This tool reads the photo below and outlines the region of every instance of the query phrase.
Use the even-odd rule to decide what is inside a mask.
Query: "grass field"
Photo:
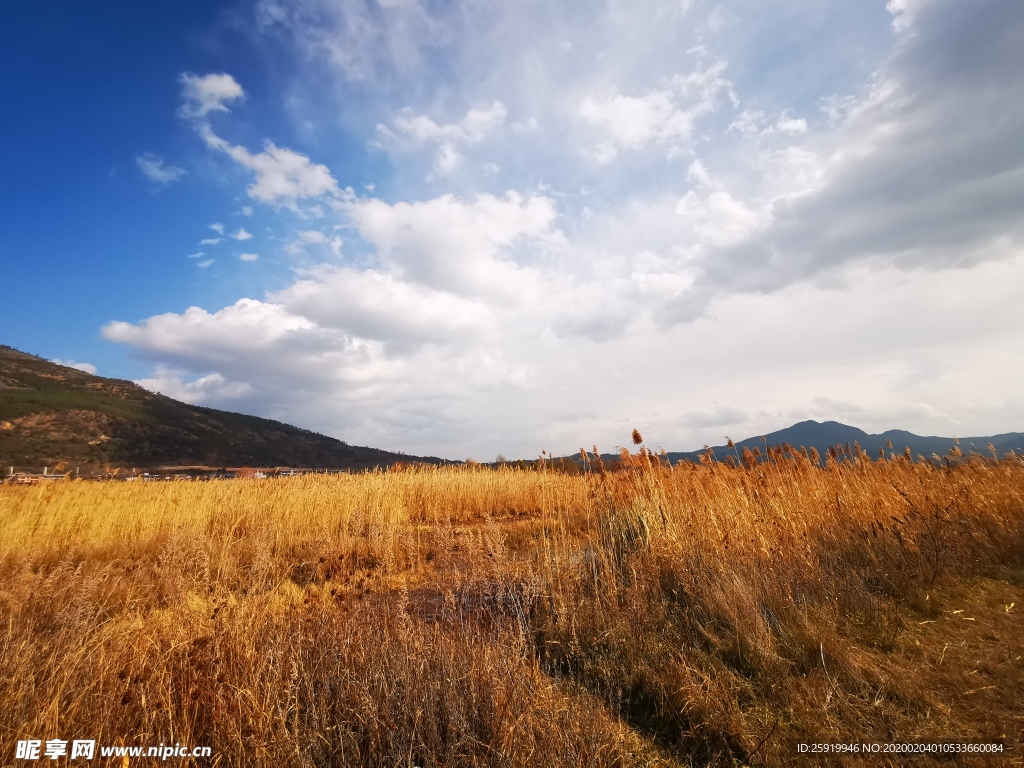
[[[796,742],[931,741],[1024,736],[1024,462],[1014,457],[938,465],[897,456],[874,462],[854,451],[821,467],[799,452],[670,467],[641,448],[612,473],[588,456],[584,474],[512,468],[444,467],[325,477],[147,484],[66,482],[36,487],[0,486],[0,764],[12,763],[17,739],[88,738],[107,744],[209,744],[215,756],[194,764],[292,766],[578,766],[856,764],[861,758],[798,757]],[[1021,765],[1018,748],[1005,757],[968,764]],[[865,765],[903,765],[908,759],[873,756]]]

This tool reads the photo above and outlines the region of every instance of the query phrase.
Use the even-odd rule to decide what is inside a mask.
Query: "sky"
[[[1017,0],[781,0],[775,2],[691,0],[278,0],[78,3],[42,0],[5,7],[0,28],[0,232],[0,343],[202,405],[275,418],[362,445],[455,459],[616,449],[637,427],[651,446],[682,451],[761,434],[807,419],[833,419],[866,429],[969,436],[1024,430],[1024,5]]]

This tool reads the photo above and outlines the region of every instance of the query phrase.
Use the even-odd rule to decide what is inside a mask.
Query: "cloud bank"
[[[700,3],[526,3],[515,10],[475,3],[427,4],[263,0],[253,21],[254,41],[291,50],[297,73],[287,89],[292,118],[304,125],[329,124],[343,113],[348,145],[391,164],[381,179],[356,178],[318,158],[315,147],[291,149],[267,138],[258,152],[226,138],[250,98],[231,74],[183,75],[180,114],[210,152],[253,179],[244,191],[267,227],[291,273],[280,286],[219,309],[198,307],[104,327],[104,334],[160,366],[145,386],[213,405],[231,404],[364,443],[457,457],[570,452],[582,444],[613,448],[636,426],[655,443],[677,450],[778,428],[801,418],[846,418],[867,429],[904,428],[933,433],[997,432],[1023,428],[1024,404],[1012,384],[1024,371],[1016,287],[1024,283],[1024,8],[1008,0],[891,2],[883,14],[853,2],[823,6],[790,0],[771,12],[751,2],[724,9]],[[777,22],[799,41],[779,52]],[[871,56],[849,56],[840,41],[851,40]]]

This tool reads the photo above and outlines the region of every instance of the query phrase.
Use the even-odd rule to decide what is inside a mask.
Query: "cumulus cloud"
[[[51,361],[55,364],[78,370],[90,374],[94,375],[98,372],[96,366],[86,362],[77,362],[73,360],[64,360],[56,358]]]
[[[439,178],[448,175],[453,172],[461,165],[464,158],[455,148],[453,144],[447,142],[439,146],[435,154],[433,169],[429,179]]]
[[[147,179],[154,184],[165,185],[175,182],[188,173],[185,169],[171,165],[167,165],[163,159],[151,153],[144,153],[136,157],[136,165]]]
[[[440,125],[426,115],[417,115],[410,109],[403,109],[394,120],[393,125],[396,132],[412,138],[428,141],[442,141],[446,142],[461,141],[473,143],[481,141],[490,133],[504,122],[508,111],[505,105],[498,101],[494,101],[487,108],[471,108],[464,117],[456,123]]]
[[[180,115],[191,120],[197,131],[208,147],[224,153],[255,174],[256,180],[247,190],[250,197],[265,203],[282,204],[295,208],[295,200],[341,194],[337,183],[326,166],[312,162],[307,156],[289,149],[276,146],[272,141],[266,141],[262,152],[252,153],[245,147],[234,145],[216,134],[207,119],[210,112],[229,111],[224,103],[244,98],[244,91],[230,74],[209,74],[203,77],[187,74],[181,76],[183,103],[179,110]],[[244,227],[233,237],[246,240]],[[223,234],[222,226],[218,224],[218,232]]]
[[[894,16],[892,23],[893,28],[899,32],[908,29],[913,23],[917,15],[930,0],[890,0],[886,5],[887,10]]]
[[[108,340],[129,344],[143,351],[158,351],[192,360],[203,359],[212,362],[217,361],[222,355],[263,349],[292,334],[310,330],[314,327],[310,321],[290,313],[282,306],[249,299],[242,299],[234,304],[215,313],[210,313],[198,307],[191,307],[181,314],[169,313],[153,316],[138,324],[114,321],[104,326],[102,333]]]
[[[806,133],[808,129],[808,125],[806,120],[802,118],[783,117],[775,124],[775,129],[783,133],[792,134],[801,134]]]
[[[178,78],[182,86],[182,95],[183,103],[179,109],[179,115],[186,118],[204,118],[211,112],[229,112],[226,103],[244,99],[245,94],[242,88],[232,76],[226,73],[210,74],[202,77],[189,73],[184,73]]]
[[[737,295],[721,304],[715,322],[609,338],[602,344],[551,345],[517,314],[494,314],[494,322],[476,327],[470,314],[459,345],[438,355],[431,340],[388,353],[389,342],[360,341],[349,331],[388,338],[405,338],[400,309],[391,318],[362,318],[359,310],[384,311],[386,299],[349,310],[332,295],[359,300],[361,290],[395,289],[393,278],[350,271],[311,276],[310,294],[279,295],[267,302],[244,302],[212,314],[194,308],[180,315],[159,316],[135,325],[111,324],[104,333],[158,359],[205,377],[212,370],[255,387],[244,406],[356,437],[367,443],[428,447],[458,457],[500,446],[529,457],[536,445],[573,445],[584,435],[604,447],[621,443],[634,425],[647,430],[649,443],[684,450],[776,429],[805,418],[838,418],[872,430],[896,426],[931,433],[1006,431],[1000,416],[1024,405],[1002,371],[1024,372],[1024,356],[1011,351],[1017,302],[1015,288],[1024,273],[1024,258],[952,276],[937,271],[914,279],[888,270],[865,275],[844,288],[824,291],[805,285],[788,288],[779,302],[769,295]],[[906,338],[914,339],[914,364],[932,360],[940,366],[930,377],[908,384]],[[988,410],[962,393],[978,375],[991,378],[984,402],[1004,404]],[[823,410],[817,397],[857,405],[879,422],[853,411]],[[967,312],[978,292],[994,284],[1000,290],[987,293],[987,314]],[[943,334],[928,334],[950,314],[960,319]],[[902,404],[927,403],[941,419]],[[562,422],[553,416],[571,412],[585,415]],[[900,333],[892,333],[892,318],[901,318]],[[835,309],[867,307],[870,313],[848,312]],[[874,340],[870,347],[858,342],[865,334]]]
[[[400,146],[410,149],[424,143],[435,145],[432,169],[427,177],[427,181],[434,181],[449,175],[461,166],[465,158],[459,150],[460,146],[476,144],[482,141],[504,123],[507,113],[506,105],[494,100],[489,106],[471,108],[461,120],[453,123],[439,124],[426,115],[418,115],[408,108],[401,110],[395,118],[391,129],[379,123],[377,127],[378,141],[384,146]]]
[[[443,363],[434,356],[415,352],[399,357],[389,354],[382,343],[359,338],[333,327],[346,317],[336,315],[337,308],[324,306],[323,327],[279,304],[245,299],[212,314],[194,306],[180,314],[169,313],[137,323],[111,322],[102,331],[109,340],[130,344],[139,354],[149,356],[183,373],[163,378],[169,394],[182,391],[188,375],[203,377],[219,372],[227,382],[252,384],[253,389],[231,405],[235,408],[248,407],[283,416],[301,424],[337,402],[347,402],[344,423],[357,425],[367,419],[392,429],[404,421],[408,429],[425,422],[426,407],[417,393],[426,386],[434,399],[446,390],[449,397],[463,388],[518,380],[521,374],[493,356],[448,357]],[[308,302],[314,315],[318,298],[301,285],[294,290],[296,302]],[[406,398],[411,405],[397,405],[387,414],[379,409],[380,402]],[[435,401],[431,411],[455,412],[448,403]],[[281,409],[271,404],[286,393],[291,404]],[[365,288],[374,276],[353,275]],[[423,319],[436,320],[436,311],[428,307]],[[305,417],[289,411],[294,406],[309,410]],[[362,319],[353,313],[354,320],[374,325],[378,318]],[[223,403],[215,392],[208,392],[211,404]],[[367,303],[365,308],[380,313],[384,308]],[[326,281],[343,278],[336,274],[322,276]],[[401,321],[400,312],[385,322]],[[151,382],[154,389],[163,386],[159,381]],[[391,335],[382,326],[380,335]]]
[[[354,201],[348,212],[363,239],[373,245],[382,263],[408,280],[457,294],[515,297],[528,279],[526,271],[507,256],[508,250],[518,245],[553,243],[559,238],[553,227],[556,213],[553,199],[539,195],[525,196],[511,190],[503,197],[485,194],[470,202],[446,195],[424,202],[388,204],[378,199]]]
[[[743,110],[738,116],[730,125],[728,130],[732,132],[734,131],[742,135],[747,137],[761,133],[765,128],[765,123],[768,117],[763,110]]]
[[[800,0],[770,10],[717,11],[709,4],[624,3],[515,6],[263,0],[259,6],[261,32],[294,42],[297,65],[317,66],[318,78],[295,78],[295,122],[345,131],[347,144],[392,153],[393,173],[355,192],[342,188],[326,166],[269,142],[258,154],[230,143],[224,98],[191,119],[208,146],[254,173],[250,198],[293,211],[267,242],[295,256],[295,279],[257,300],[106,326],[105,335],[178,372],[161,387],[186,387],[215,373],[253,388],[230,403],[366,443],[452,455],[535,455],[541,447],[568,452],[584,440],[612,447],[638,426],[652,443],[679,450],[749,436],[809,418],[841,418],[874,430],[896,426],[931,433],[1007,431],[1024,407],[1012,384],[1024,372],[1016,286],[1024,279],[1024,52],[1024,9],[999,0],[966,5],[949,0],[893,0],[881,18],[861,3],[822,16]]]
[[[693,222],[693,228],[702,243],[717,247],[728,246],[749,241],[754,233],[763,228],[770,222],[771,218],[769,211],[749,206],[735,199],[726,191],[712,191],[706,194],[699,194],[691,190],[679,202],[676,207],[677,214]]]
[[[240,227],[238,231],[230,236],[237,241],[245,241],[253,238],[253,235],[245,230],[246,229]]]
[[[260,258],[258,254],[254,253],[250,253],[246,252],[239,255],[240,260],[247,262],[252,262],[257,260]]]
[[[328,236],[321,232],[316,230],[304,230],[296,233],[295,240],[284,246],[284,250],[290,255],[294,257],[300,256],[306,253],[306,247],[310,245],[327,245],[337,255],[339,255],[342,242],[341,237],[328,238]]]
[[[341,195],[337,182],[326,166],[313,162],[306,156],[286,148],[277,147],[272,141],[267,141],[262,152],[253,154],[244,147],[233,145],[216,135],[208,125],[202,124],[197,129],[208,146],[224,153],[255,174],[257,180],[246,189],[249,196],[264,203],[282,203],[294,205],[296,199]]]
[[[183,378],[183,373],[167,366],[158,366],[151,377],[136,380],[136,384],[152,392],[159,393],[180,401],[192,404],[201,404],[212,400],[222,404],[227,400],[236,399],[252,392],[252,386],[245,382],[229,382],[220,373],[214,373],[188,381]]]
[[[1001,73],[1024,66],[1024,54],[1014,41],[1024,32],[1024,14],[1004,3],[988,3],[985,14],[954,3],[935,1],[915,6],[915,34],[903,40],[861,97],[846,102],[832,133],[815,138],[806,151],[786,154],[773,150],[762,155],[762,168],[780,171],[770,195],[771,224],[751,243],[722,243],[725,248],[705,267],[704,284],[713,290],[771,290],[857,260],[882,260],[910,269],[937,269],[1008,257],[1024,246],[1024,148],[1017,138],[1024,119],[1024,78],[1007,78]]]
[[[321,232],[313,230],[305,230],[299,232],[297,235],[298,242],[305,244],[322,244],[327,242],[327,236]]]
[[[286,289],[271,295],[272,300],[313,321],[319,326],[337,329],[361,338],[402,344],[427,342],[450,343],[486,331],[493,321],[492,314],[483,303],[413,283],[405,282],[395,275],[372,270],[362,271],[349,268],[323,268]]]
[[[426,64],[424,56],[449,41],[453,34],[450,27],[430,13],[418,0],[389,0],[375,4],[369,0],[348,0],[339,3],[328,0],[309,0],[285,3],[278,0],[261,0],[257,7],[257,20],[264,34],[286,36],[301,50],[322,56],[348,81],[360,83],[394,75],[407,75],[423,68]]]
[[[608,138],[595,149],[595,155],[600,163],[612,162],[621,149],[640,149],[655,145],[675,146],[691,137],[696,119],[715,110],[722,92],[728,93],[731,85],[724,75],[727,65],[723,60],[711,65],[673,76],[663,88],[640,95],[626,95],[615,93],[584,98],[579,107],[579,114],[582,119],[600,128]]]
[[[534,132],[540,129],[540,124],[536,117],[531,116],[526,121],[513,123],[511,127],[514,133]]]
[[[793,117],[786,113],[781,114],[773,124],[764,110],[743,110],[729,126],[728,132],[736,132],[746,137],[757,136],[766,136],[774,134],[798,135],[807,133],[809,127],[806,119]]]

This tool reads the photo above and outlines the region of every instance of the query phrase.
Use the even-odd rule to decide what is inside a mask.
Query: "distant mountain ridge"
[[[403,462],[446,463],[437,457],[416,457],[372,448],[352,446],[340,440],[272,420],[186,404],[144,389],[132,382],[96,376],[0,345],[0,466],[40,466],[65,461],[76,465],[153,467],[164,465],[202,465],[214,467],[321,467],[363,469]]]
[[[734,443],[737,451],[757,446],[786,444],[796,447],[816,448],[822,455],[832,446],[858,443],[872,458],[877,458],[880,450],[885,450],[887,457],[892,451],[901,454],[908,447],[915,459],[919,454],[930,458],[933,453],[942,456],[955,444],[955,437],[922,436],[903,430],[894,429],[878,434],[870,434],[858,428],[833,421],[820,422],[808,420],[765,435],[748,438]],[[959,448],[966,454],[973,452],[991,456],[988,445],[992,444],[1000,456],[1011,450],[1024,452],[1024,433],[1017,432],[989,436],[959,437]],[[704,450],[687,452],[667,452],[672,463],[682,460],[698,461]],[[721,461],[727,455],[736,455],[726,444],[711,447],[717,458]],[[893,447],[891,451],[886,446],[890,440]]]

